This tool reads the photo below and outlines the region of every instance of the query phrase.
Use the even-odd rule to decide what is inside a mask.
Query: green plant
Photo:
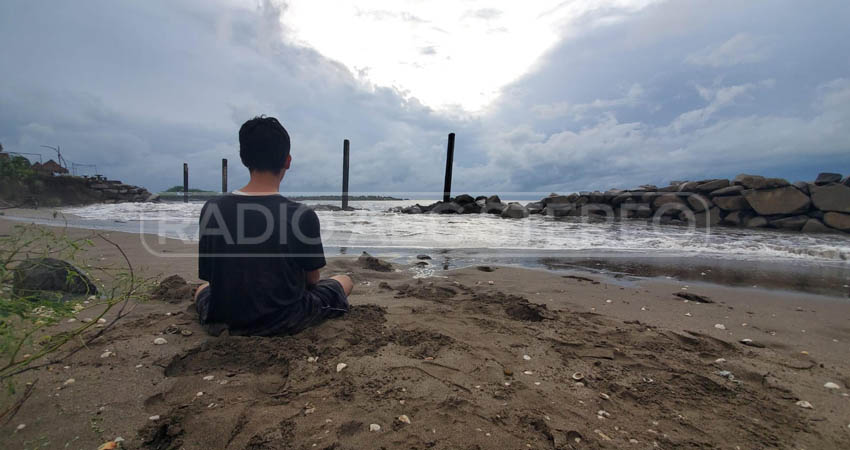
[[[27,371],[60,362],[81,349],[105,333],[119,320],[128,314],[138,300],[145,300],[151,281],[136,276],[131,263],[120,246],[104,236],[92,234],[81,237],[70,237],[66,230],[54,232],[47,228],[34,225],[17,225],[8,236],[0,237],[0,382],[7,384],[9,397],[15,394],[14,376]],[[86,276],[94,280],[102,278],[108,280],[108,286],[101,283],[99,296],[85,295],[69,298],[57,293],[16,291],[12,286],[15,268],[21,261],[37,257],[49,257],[73,262],[82,274],[68,273],[69,277]],[[87,249],[94,245],[94,239],[99,239],[117,248],[126,262],[123,267],[94,267],[82,264],[82,257]],[[51,334],[51,326],[74,317],[74,328],[66,332]],[[9,406],[0,410],[0,420],[17,410],[16,401]],[[87,311],[93,316],[90,322],[76,322],[76,316]],[[98,322],[117,307],[117,312],[106,324]],[[27,385],[28,389],[18,402],[25,400],[34,385]],[[0,396],[0,407],[8,401]],[[67,352],[60,352],[68,346],[73,347]]]
[[[6,177],[16,179],[27,179],[33,176],[35,172],[27,159],[20,156],[13,156],[9,158],[0,158],[0,177]]]

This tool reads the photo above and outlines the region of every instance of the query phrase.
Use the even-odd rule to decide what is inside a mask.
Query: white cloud
[[[707,47],[686,57],[685,61],[692,64],[714,67],[725,67],[743,64],[762,62],[768,58],[772,50],[772,39],[764,36],[756,36],[746,33],[739,33],[719,45]]]
[[[282,18],[287,30],[286,36],[291,42],[313,48],[329,58],[339,61],[356,73],[365,69],[368,82],[383,86],[392,86],[436,109],[462,108],[474,112],[481,111],[497,97],[502,87],[527,72],[539,58],[573,28],[583,25],[575,22],[595,11],[637,11],[652,2],[647,0],[620,0],[564,2],[560,0],[544,0],[532,2],[518,2],[507,0],[470,0],[462,2],[462,9],[418,0],[291,0]]]

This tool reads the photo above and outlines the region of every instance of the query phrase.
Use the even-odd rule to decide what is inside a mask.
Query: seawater
[[[345,253],[355,249],[372,249],[372,253],[396,255],[410,254],[422,249],[440,249],[460,255],[469,254],[482,261],[489,256],[512,257],[534,256],[544,257],[620,255],[717,258],[745,261],[780,261],[800,263],[826,263],[830,265],[850,266],[850,239],[845,235],[815,235],[768,230],[714,227],[709,231],[684,227],[646,224],[639,221],[590,221],[579,218],[556,218],[534,215],[526,219],[505,219],[489,214],[461,215],[410,215],[388,212],[390,208],[418,203],[427,204],[434,200],[408,200],[404,201],[352,201],[355,211],[318,211],[325,248]],[[63,209],[63,212],[77,216],[75,225],[154,234],[186,240],[198,240],[198,221],[203,202],[166,203],[138,203],[102,204]]]

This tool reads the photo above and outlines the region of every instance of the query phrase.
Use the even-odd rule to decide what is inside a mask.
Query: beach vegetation
[[[93,233],[82,236],[71,236],[66,228],[59,231],[33,225],[16,225],[8,235],[0,236],[0,381],[6,386],[0,397],[0,419],[19,408],[19,403],[26,400],[38,379],[28,384],[22,395],[17,396],[18,389],[13,381],[15,376],[34,369],[60,363],[104,334],[131,311],[136,301],[143,300],[150,294],[151,280],[137,276],[130,261],[120,246],[105,236]],[[76,277],[93,280],[98,292],[81,294],[51,291],[37,291],[20,289],[15,285],[16,269],[25,261],[31,261],[36,258],[52,258],[71,263],[78,271],[68,271],[66,283],[70,286]],[[90,264],[85,252],[95,245],[95,240],[101,240],[116,248],[123,258],[123,264],[118,267],[100,267]]]
[[[25,157],[12,155],[14,156],[4,158],[0,158],[0,178],[22,180],[30,179],[36,174],[30,163]]]

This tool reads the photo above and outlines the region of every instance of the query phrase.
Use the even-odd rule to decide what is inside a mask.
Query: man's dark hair
[[[242,163],[251,171],[279,172],[284,167],[286,159],[290,152],[290,138],[287,131],[276,118],[259,116],[245,122],[239,130],[240,156]]]

